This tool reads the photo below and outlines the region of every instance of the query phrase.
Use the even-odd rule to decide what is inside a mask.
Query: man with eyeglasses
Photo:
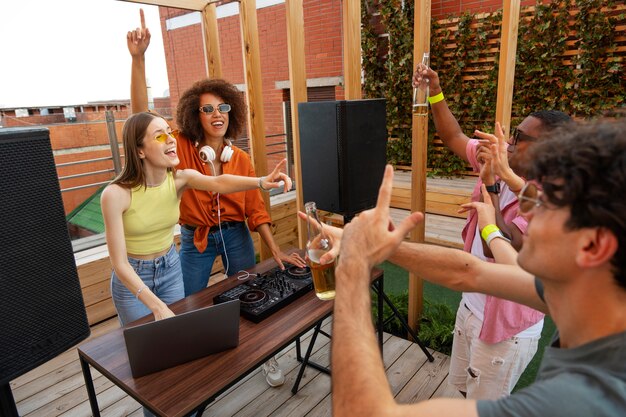
[[[387,167],[375,208],[362,213],[342,230],[328,225],[327,230],[339,255],[336,273],[336,294],[333,319],[332,357],[333,416],[503,417],[622,417],[626,408],[626,194],[626,121],[575,125],[555,132],[553,137],[530,150],[529,181],[520,192],[520,208],[530,222],[518,258],[519,266],[485,262],[463,251],[438,246],[403,241],[406,234],[423,220],[423,213],[413,213],[400,224],[393,225],[389,212],[394,169]],[[386,259],[434,283],[461,291],[481,292],[527,305],[551,315],[558,329],[550,346],[546,348],[535,383],[508,396],[494,400],[438,398],[407,405],[398,404],[387,380],[371,317],[370,269]],[[505,240],[495,238],[490,245],[495,252]]]
[[[450,381],[465,397],[477,399],[494,399],[510,394],[522,373],[536,352],[543,325],[543,314],[531,308],[483,294],[463,293],[461,302],[457,312],[450,369]],[[518,205],[516,194],[523,183],[520,177],[527,149],[543,134],[560,124],[571,121],[570,117],[559,111],[541,111],[533,113],[524,119],[514,131],[508,143],[508,152],[499,165],[486,163],[491,157],[491,151],[485,143],[488,137],[496,137],[476,130],[475,135],[483,140],[471,139],[463,133],[457,121],[446,104],[437,73],[431,69],[419,64],[413,77],[413,86],[417,87],[428,79],[432,116],[440,138],[448,148],[471,165],[481,175],[472,193],[472,201],[481,201],[480,185],[484,182],[496,211],[496,224],[491,226],[509,240],[515,249],[519,250],[527,224],[526,219],[518,214]],[[485,245],[478,224],[478,213],[474,210],[470,210],[462,233],[464,250],[483,260],[493,260],[493,255]]]

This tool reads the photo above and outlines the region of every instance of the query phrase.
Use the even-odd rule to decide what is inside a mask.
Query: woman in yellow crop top
[[[183,191],[189,188],[225,193],[243,191],[258,188],[266,189],[280,187],[278,181],[283,180],[286,191],[291,187],[291,179],[280,171],[287,161],[282,160],[267,177],[258,178],[234,175],[206,176],[192,169],[174,170],[179,161],[176,149],[176,132],[172,132],[166,120],[156,114],[144,112],[131,115],[123,127],[123,138],[126,163],[121,174],[102,192],[101,203],[108,249],[113,268],[111,287],[112,296],[120,321],[124,325],[152,312],[156,320],[174,315],[167,305],[184,297],[184,289],[179,259],[173,243],[173,231],[179,217],[179,203]]]

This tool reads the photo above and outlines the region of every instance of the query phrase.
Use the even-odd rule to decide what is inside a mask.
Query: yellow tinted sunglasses
[[[166,143],[168,139],[168,137],[171,137],[175,139],[178,139],[179,134],[179,130],[175,130],[168,133],[162,133],[156,136],[155,137],[154,139],[161,143]]]

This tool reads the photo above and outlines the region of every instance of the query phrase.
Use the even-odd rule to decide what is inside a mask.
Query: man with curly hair
[[[518,258],[519,266],[485,262],[464,251],[403,241],[406,234],[423,219],[423,213],[413,213],[401,224],[393,225],[389,212],[393,169],[387,167],[376,208],[362,213],[342,230],[329,227],[328,232],[339,245],[332,342],[333,416],[417,416],[494,417],[498,416],[605,417],[624,416],[626,402],[626,123],[612,121],[569,126],[552,134],[550,139],[532,148],[528,175],[531,180],[520,192],[520,209],[530,222]],[[558,328],[551,345],[547,347],[535,383],[508,396],[494,400],[454,399],[439,398],[408,405],[397,404],[387,381],[371,318],[370,269],[386,259],[430,281],[460,291],[481,292],[527,305],[551,315]],[[489,248],[508,243],[501,239],[493,239]]]

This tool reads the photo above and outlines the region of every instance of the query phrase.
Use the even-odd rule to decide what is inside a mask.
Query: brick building
[[[81,160],[104,158],[111,153],[104,118],[104,110],[113,110],[118,140],[121,140],[121,127],[128,114],[128,100],[77,105],[62,105],[49,107],[45,109],[35,108],[19,109],[20,115],[16,114],[16,109],[0,109],[0,127],[44,125],[49,126],[56,164],[66,164]],[[307,82],[309,100],[343,100],[342,0],[303,0]],[[286,130],[284,112],[290,107],[283,104],[289,100],[289,76],[287,42],[286,13],[284,0],[257,0],[257,15],[262,75],[265,124],[267,143],[284,143]],[[160,15],[170,89],[170,98],[155,98],[155,109],[168,117],[173,114],[181,93],[195,81],[207,76],[200,13],[160,6]],[[223,77],[244,91],[243,57],[238,3],[234,2],[217,7]],[[90,183],[101,183],[111,178],[112,174],[102,172],[111,168],[110,162],[99,161],[88,164],[62,166],[58,170],[60,178],[78,176],[61,180],[61,189],[80,187]],[[432,0],[432,18],[438,19],[466,12],[492,12],[502,7],[502,0]],[[65,209],[69,213],[97,190],[99,185],[62,193]],[[70,121],[63,109],[74,109],[75,119]],[[268,152],[284,151],[284,146],[267,147]],[[521,0],[522,7],[535,4],[535,0]],[[84,172],[101,172],[92,177],[80,177]],[[285,153],[279,154],[272,158],[282,158]]]
[[[309,100],[330,99],[340,100],[344,98],[343,84],[342,37],[342,0],[303,0],[306,72]],[[286,14],[284,0],[257,0],[257,15],[262,75],[266,136],[285,133],[283,103],[289,100],[289,83]],[[181,93],[195,81],[207,76],[200,13],[177,9],[160,7],[160,14],[172,105],[174,109]],[[238,3],[230,3],[217,7],[223,77],[244,90],[243,57]],[[438,19],[467,12],[491,12],[502,8],[502,0],[432,0],[432,18]],[[522,0],[522,6],[535,5],[535,0]],[[268,144],[274,140],[268,137]]]

